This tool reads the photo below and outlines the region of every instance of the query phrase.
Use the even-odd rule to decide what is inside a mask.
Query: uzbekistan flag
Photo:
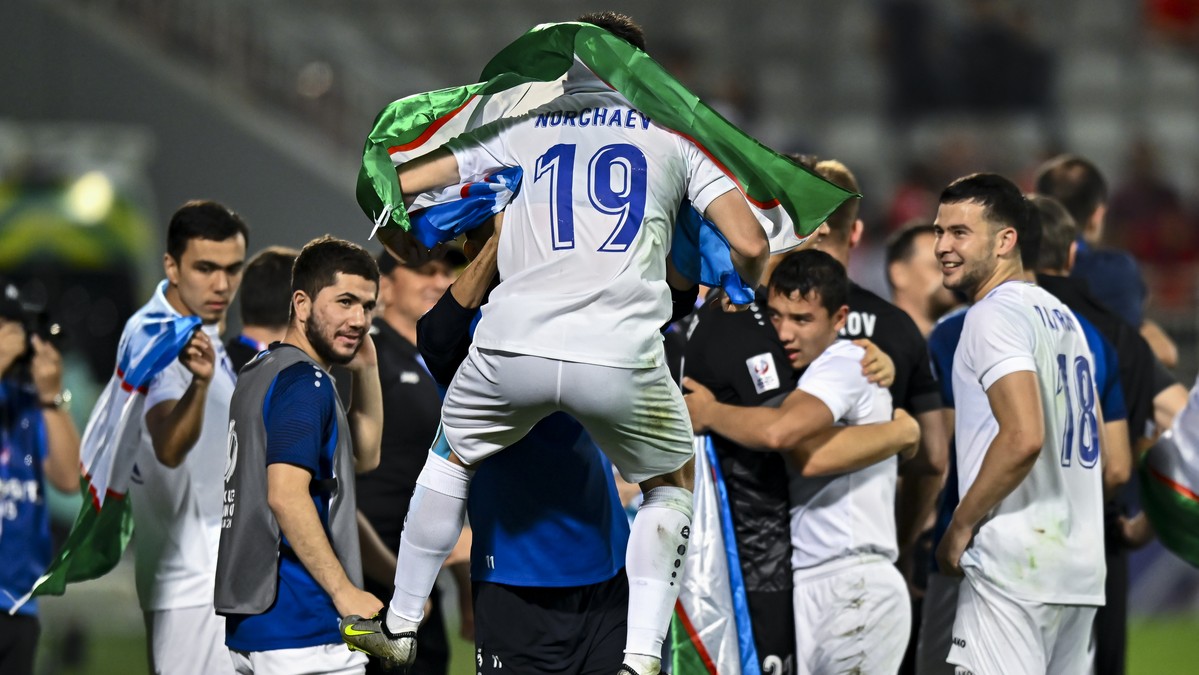
[[[412,218],[418,211],[463,198],[469,186],[453,186],[438,193],[423,193],[406,211],[394,167],[433,150],[458,135],[503,117],[523,114],[562,95],[565,75],[576,59],[630,101],[634,107],[660,125],[692,141],[735,181],[768,235],[773,253],[798,246],[842,201],[859,196],[830,183],[765,146],[727,121],[685,88],[642,51],[601,28],[583,22],[539,25],[502,50],[484,69],[478,83],[414,95],[393,102],[380,113],[366,142],[357,185],[357,200],[378,228],[396,226],[412,231],[426,246],[446,240],[478,223],[459,223],[428,227]],[[497,193],[489,213],[498,213],[508,202],[499,184],[514,186],[510,176],[487,188]],[[719,280],[700,280],[718,286]]]
[[[126,497],[135,459],[141,442],[141,425],[147,388],[153,378],[176,359],[200,321],[198,317],[174,317],[164,314],[136,314],[131,320],[139,323],[128,330],[119,347],[116,370],[95,405],[81,441],[81,489],[85,498],[76,520],[58,555],[27,595],[19,600],[10,613],[34,596],[63,594],[68,583],[98,578],[113,569],[119,560],[133,532],[132,510]]]
[[[1199,380],[1190,392],[1187,403],[1172,425],[1140,459],[1139,473],[1142,491],[1141,499],[1143,507],[1164,546],[1193,566],[1199,567]]]
[[[672,623],[671,672],[678,675],[760,675],[759,662],[754,642],[727,494],[710,436],[705,434],[695,437],[695,472],[694,509],[688,556],[685,561],[681,591]]]

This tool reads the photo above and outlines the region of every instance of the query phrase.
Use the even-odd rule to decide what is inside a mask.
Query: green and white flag
[[[680,84],[644,52],[603,29],[586,23],[540,24],[502,50],[485,67],[478,83],[408,96],[387,106],[379,115],[366,142],[357,187],[358,202],[377,227],[397,226],[407,230],[411,227],[394,166],[434,150],[453,137],[503,117],[523,114],[561,95],[566,73],[577,59],[655,123],[692,141],[737,183],[766,232],[773,252],[791,249],[814,231],[839,204],[856,195],[828,182],[767,147],[734,126]],[[456,194],[454,189],[418,197],[413,209],[436,204]]]
[[[10,613],[14,613],[31,598],[42,595],[62,595],[68,583],[97,578],[114,569],[133,533],[132,511],[127,493],[141,439],[142,419],[147,388],[153,378],[176,359],[200,321],[198,317],[182,317],[142,311],[130,318],[121,340],[115,371],[94,407],[81,441],[81,488],[84,498],[79,514],[57,557],[25,596],[17,600]]]
[[[1173,424],[1141,458],[1138,472],[1142,491],[1142,505],[1159,538],[1165,547],[1193,566],[1199,567],[1199,379],[1190,391],[1187,403],[1175,419]]]

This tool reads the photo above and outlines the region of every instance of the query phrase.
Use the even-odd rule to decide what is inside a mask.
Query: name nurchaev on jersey
[[[634,129],[639,125],[644,131],[650,127],[651,119],[635,109],[625,108],[588,108],[577,111],[557,111],[538,114],[536,120],[535,127],[575,126],[579,127],[596,126],[619,127]]]

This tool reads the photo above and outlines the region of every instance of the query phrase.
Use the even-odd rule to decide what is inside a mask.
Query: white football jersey
[[[792,566],[797,572],[852,555],[876,553],[894,562],[898,555],[895,516],[895,502],[897,458],[891,457],[870,467],[834,476],[805,478],[796,471],[790,477]],[[829,408],[837,425],[857,425],[889,421],[892,416],[892,400],[888,390],[868,382],[861,372],[862,349],[851,342],[838,340],[813,361],[799,380],[798,388],[821,400]]]
[[[960,494],[965,495],[976,479],[986,453],[999,430],[985,391],[1005,375],[1021,371],[1036,372],[1044,414],[1044,446],[1029,475],[984,518],[972,543],[963,556],[961,565],[974,567],[1006,594],[1021,600],[1059,604],[1103,605],[1105,577],[1102,478],[1099,439],[1098,397],[1093,378],[1094,362],[1083,333],[1072,312],[1052,295],[1033,284],[1011,280],[997,287],[968,311],[954,361],[952,377],[956,403],[956,444]]]
[[[129,491],[136,531],[136,583],[140,604],[145,612],[212,605],[222,512],[230,402],[237,379],[220,340],[218,325],[203,325],[212,345],[216,358],[213,378],[208,387],[200,436],[180,466],[171,469],[159,463],[155,455],[150,435],[143,426],[140,447]],[[146,395],[145,412],[164,401],[181,399],[191,383],[192,375],[177,358],[151,381]],[[158,288],[153,299],[141,310],[179,316],[164,297],[165,280]]]
[[[712,200],[737,186],[691,142],[657,124],[576,64],[563,95],[525,115],[501,120],[458,137],[447,144],[457,160],[462,180],[475,180],[500,168],[517,166],[524,170],[520,190],[507,207],[498,252],[500,285],[492,292],[474,336],[476,347],[615,367],[638,368],[655,367],[664,361],[660,330],[671,314],[670,294],[664,275],[679,203],[686,197],[702,213]]]

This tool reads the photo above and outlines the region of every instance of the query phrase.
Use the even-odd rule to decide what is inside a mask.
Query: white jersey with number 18
[[[492,293],[474,337],[474,345],[483,348],[621,368],[653,368],[663,362],[660,328],[670,317],[670,295],[665,279],[665,262],[679,205],[685,197],[702,213],[713,200],[737,186],[691,142],[655,123],[576,63],[567,81],[565,94],[523,116],[501,120],[454,139],[448,145],[457,160],[462,181],[474,180],[500,168],[518,166],[524,171],[520,190],[506,209],[498,256],[501,283]]]
[[[956,440],[960,494],[965,495],[974,483],[988,448],[999,431],[985,391],[1006,375],[1023,370],[1036,372],[1044,417],[1044,445],[1029,475],[984,518],[973,542],[962,557],[962,567],[972,567],[1008,595],[1021,600],[1054,604],[1103,605],[1105,572],[1098,398],[1093,378],[1094,364],[1082,330],[1067,306],[1034,284],[1012,281],[999,285],[968,311],[953,365],[953,382],[956,404]]]

